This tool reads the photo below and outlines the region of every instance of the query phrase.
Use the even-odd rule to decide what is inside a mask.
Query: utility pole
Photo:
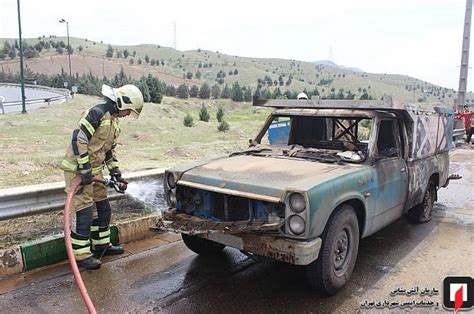
[[[26,109],[25,98],[26,100],[25,93],[24,80],[23,63],[23,59],[22,38],[21,24],[20,11],[20,0],[17,0],[18,17],[19,31],[19,40],[20,60],[20,81],[21,85],[22,105],[22,113],[27,113]]]
[[[173,36],[174,48],[176,51],[177,47],[176,31],[176,21],[174,21],[173,28]]]
[[[462,51],[461,63],[459,81],[458,95],[457,104],[457,110],[461,112],[465,103],[467,86],[468,72],[469,57],[470,39],[470,34],[472,14],[472,0],[466,0],[466,6],[464,26],[463,36]]]
[[[70,81],[69,79],[70,88],[72,91],[73,81],[71,67],[71,49],[69,35],[69,22],[64,19],[62,19],[58,22],[61,23],[66,23],[67,29],[67,39],[68,45],[67,44],[68,55],[69,69],[69,73]]]

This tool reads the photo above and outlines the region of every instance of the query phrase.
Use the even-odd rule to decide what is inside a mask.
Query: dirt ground
[[[63,233],[63,212],[59,211],[52,213],[44,214],[0,221],[0,249],[11,247],[13,245],[23,243],[30,240],[34,240]],[[112,212],[112,224],[119,221],[124,221],[146,215],[150,214],[152,210],[143,204],[129,199],[111,202]]]

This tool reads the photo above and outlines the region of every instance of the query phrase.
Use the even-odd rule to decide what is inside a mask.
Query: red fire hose
[[[72,271],[77,285],[80,291],[80,293],[89,313],[97,314],[95,308],[89,296],[81,276],[74,256],[70,234],[71,234],[69,223],[69,218],[70,210],[74,195],[75,195],[81,184],[81,178],[79,177],[72,181],[66,200],[64,211],[63,226],[64,224],[64,236],[67,254]],[[93,182],[101,183],[109,187],[113,187],[116,192],[123,194],[127,188],[128,182],[122,179],[119,182],[114,179],[107,180],[99,176],[93,178]]]
[[[96,312],[95,308],[85,286],[78,268],[73,251],[70,233],[69,217],[70,211],[71,206],[73,198],[79,187],[81,183],[81,178],[79,177],[72,181],[66,200],[64,211],[63,226],[64,224],[64,236],[68,259],[77,285],[80,291],[80,293],[89,313],[95,314]]]

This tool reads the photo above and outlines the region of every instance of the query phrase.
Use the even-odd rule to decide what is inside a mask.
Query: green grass
[[[225,155],[235,150],[247,147],[249,139],[254,137],[260,129],[270,110],[266,109],[255,109],[248,103],[234,103],[229,100],[207,100],[193,99],[183,100],[165,97],[162,104],[146,104],[139,119],[127,118],[121,119],[121,133],[117,150],[118,156],[123,172],[167,167],[185,160],[193,160],[211,156]],[[82,111],[102,101],[100,98],[81,95],[76,95],[72,101],[64,104],[53,105],[47,108],[28,112],[27,114],[15,113],[0,116],[0,168],[2,172],[0,179],[0,188],[59,181],[63,180],[63,173],[58,167],[70,142],[72,132],[77,126],[77,122]],[[219,105],[225,109],[225,119],[230,125],[230,129],[227,133],[218,132],[216,114]],[[203,103],[208,107],[211,117],[209,122],[198,121],[198,113]],[[183,126],[183,118],[188,112],[194,117],[195,125],[191,128]]]

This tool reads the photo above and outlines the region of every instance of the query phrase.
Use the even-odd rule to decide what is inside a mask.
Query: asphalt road
[[[452,157],[452,170],[463,175],[462,179],[454,182],[446,189],[440,190],[432,222],[419,225],[411,224],[402,219],[361,241],[357,263],[352,277],[347,287],[332,297],[323,297],[312,291],[306,286],[303,268],[269,260],[255,261],[235,250],[226,248],[221,256],[209,259],[199,257],[187,249],[176,234],[164,234],[148,240],[127,245],[126,256],[107,261],[99,271],[82,271],[83,278],[99,313],[148,312],[183,313],[285,312],[310,313],[337,313],[366,312],[360,305],[366,301],[431,301],[440,305],[436,307],[411,309],[414,313],[425,312],[442,312],[442,281],[446,276],[461,275],[474,276],[474,175],[473,150],[458,150]],[[5,279],[0,284],[0,309],[5,313],[86,313],[85,309],[66,264],[56,266]],[[390,292],[397,288],[410,289],[414,287],[436,289],[440,294],[432,296],[390,296]]]
[[[5,86],[0,86],[0,96],[2,96],[5,102],[14,101],[21,101],[21,90],[19,87]],[[46,91],[29,88],[25,88],[25,95],[26,99],[46,99],[59,96],[58,94]],[[5,113],[20,112],[22,109],[21,105],[10,106],[5,106]],[[27,110],[34,110],[43,107],[47,106],[47,102],[39,104],[27,104]]]

